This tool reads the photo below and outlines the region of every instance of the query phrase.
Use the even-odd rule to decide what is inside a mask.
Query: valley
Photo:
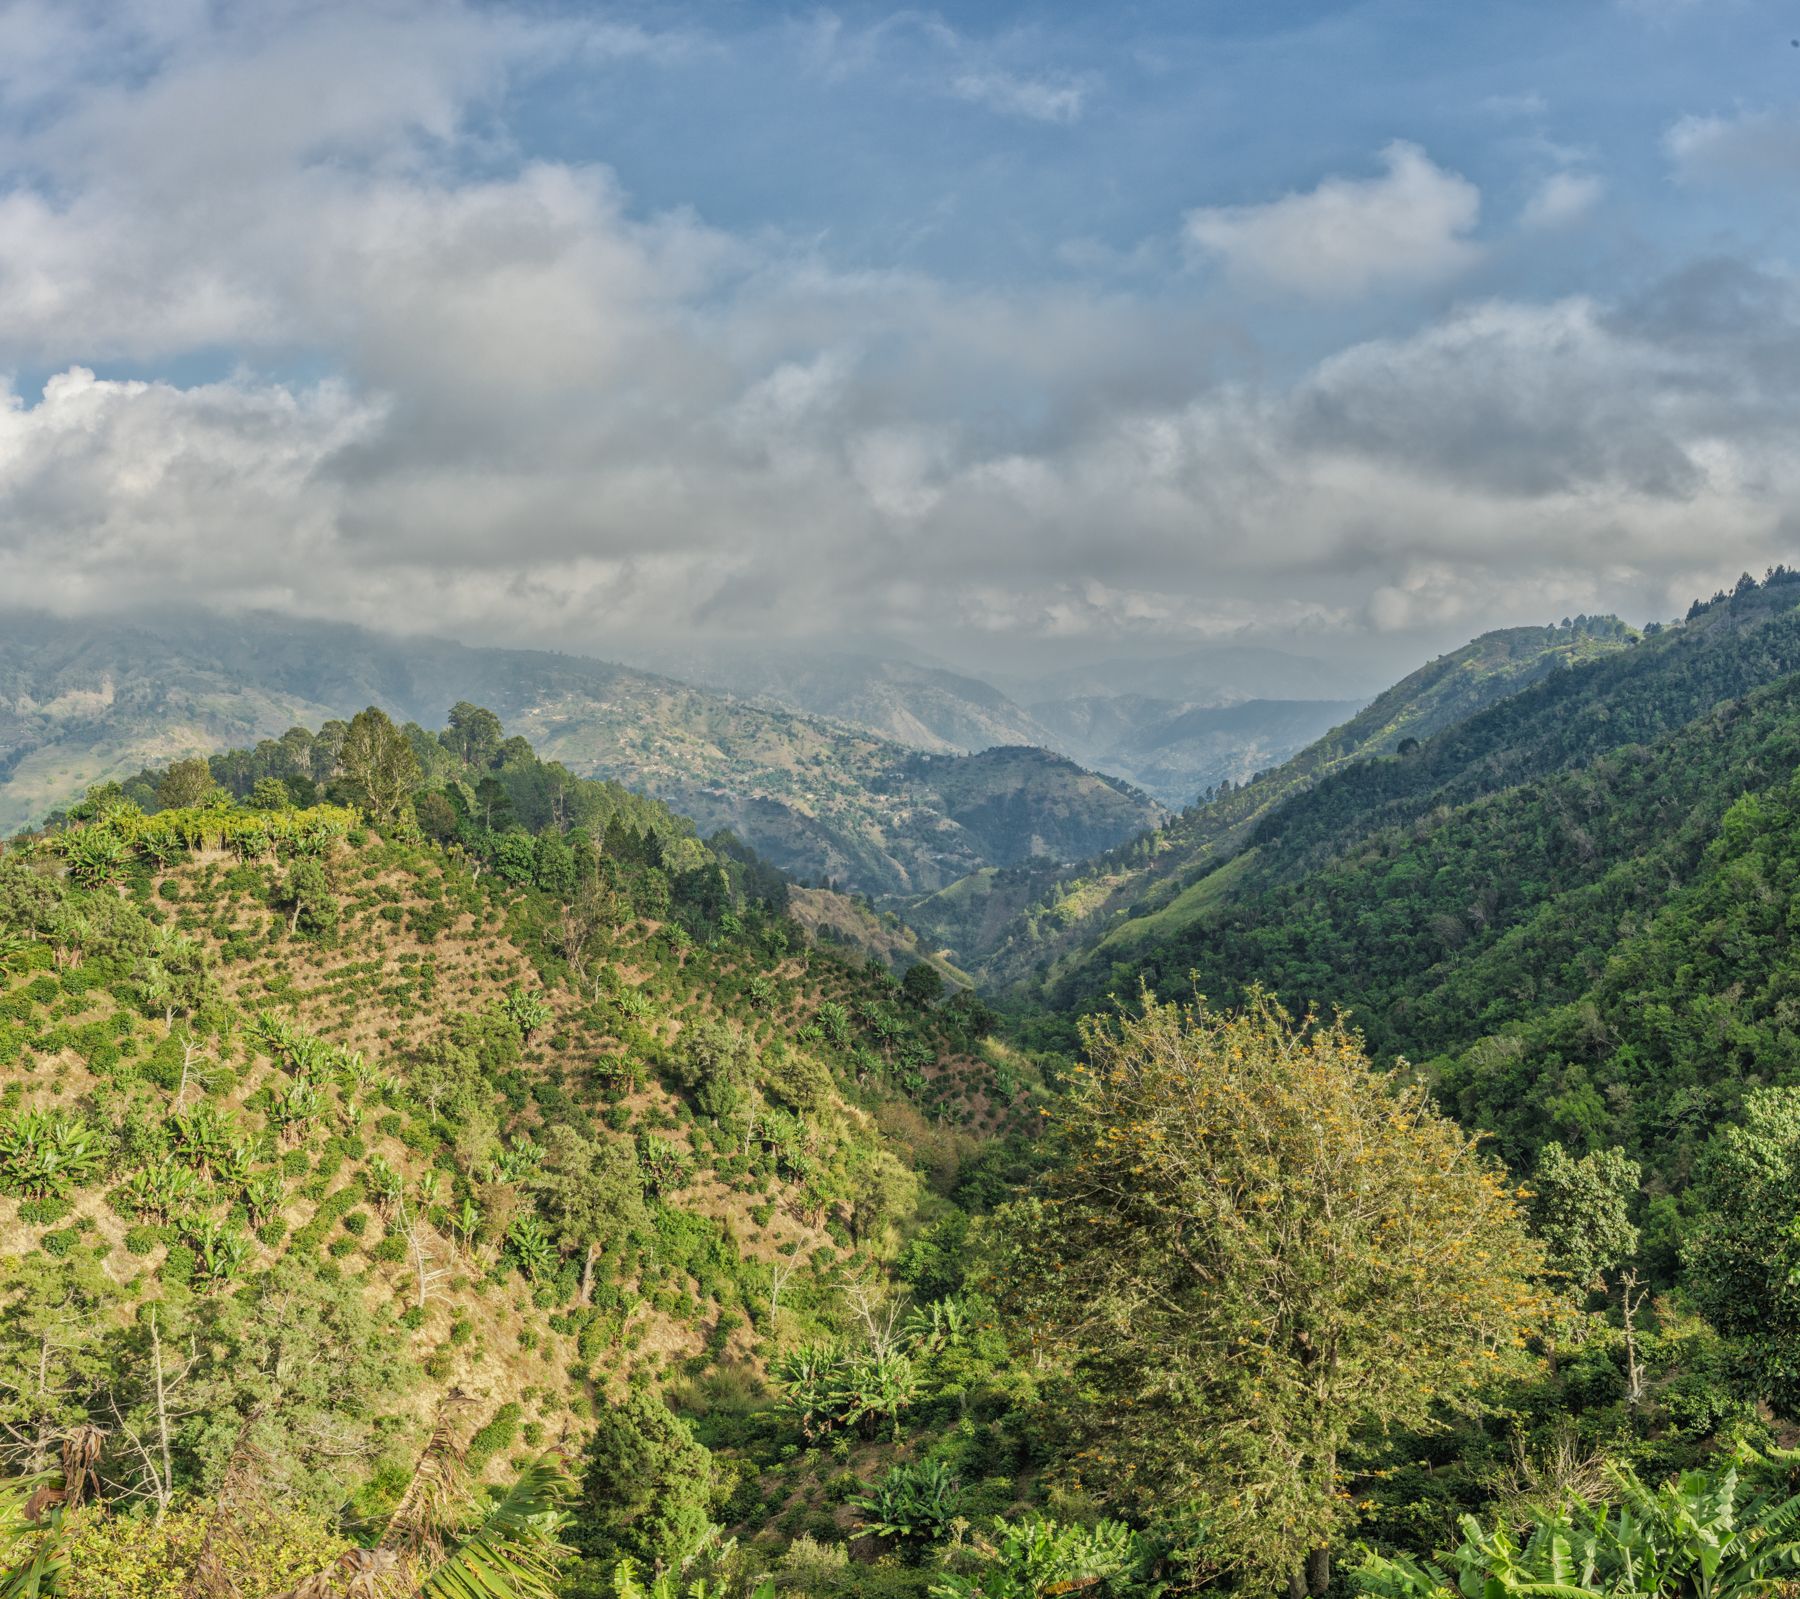
[[[245,1596],[314,1595],[325,1572],[398,1571],[416,1585],[505,1578],[507,1594],[683,1598],[672,1574],[739,1593],[972,1599],[1048,1568],[1135,1599],[1173,1582],[1231,1589],[1340,1551],[1356,1592],[1382,1596],[1417,1548],[1493,1513],[1493,1471],[1578,1448],[1648,1486],[1737,1450],[1744,1488],[1703,1475],[1648,1515],[1653,1529],[1715,1492],[1754,1519],[1778,1484],[1794,1332],[1778,1305],[1800,1153],[1790,1087],[1800,710],[1800,582],[1782,568],[1642,631],[1607,617],[1488,634],[1410,675],[1291,759],[1117,844],[1094,832],[1070,763],[1036,748],[882,756],[866,792],[936,818],[938,859],[988,860],[896,911],[795,877],[745,841],[739,780],[796,748],[841,764],[874,736],[622,671],[607,712],[639,781],[588,778],[598,667],[477,654],[528,707],[517,720],[461,700],[438,732],[375,708],[90,785],[0,853],[0,1422],[63,1508],[0,1523],[0,1558],[116,1577],[126,1553],[173,1572],[209,1539]],[[337,673],[421,668],[341,649],[319,678],[267,669],[231,714],[331,699]],[[1387,1387],[1319,1386],[1307,1344],[1267,1327],[1273,1305],[1354,1345]],[[72,661],[14,738],[71,720],[79,674],[127,645],[116,634]],[[1237,1436],[1332,1454],[1328,1473],[1189,1448]],[[190,664],[158,702],[191,715],[210,679]],[[115,667],[113,700],[84,705],[90,730],[146,692]],[[1197,1540],[1183,1517],[1218,1504],[1230,1537]],[[1360,1154],[1310,1132],[1325,1115]],[[1345,1219],[1319,1231],[1315,1190]],[[72,1574],[74,1599],[118,1593]],[[1302,1272],[1271,1281],[1265,1250]]]

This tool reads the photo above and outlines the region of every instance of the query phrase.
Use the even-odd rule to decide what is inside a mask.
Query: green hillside
[[[1154,832],[1068,873],[1038,865],[985,874],[908,903],[906,913],[915,926],[997,984],[1018,983],[1083,959],[1097,939],[1108,952],[1147,936],[1164,937],[1206,901],[1192,891],[1213,865],[1229,856],[1262,817],[1344,765],[1394,751],[1403,741],[1424,739],[1548,675],[1628,646],[1634,635],[1614,618],[1583,618],[1568,627],[1495,631],[1419,669],[1291,759],[1236,786],[1228,783]]]
[[[122,1503],[181,1504],[151,1540],[169,1560],[215,1532],[268,1550],[242,1562],[243,1592],[274,1593],[391,1515],[438,1427],[453,1438],[473,1504],[550,1449],[576,1463],[632,1395],[680,1389],[697,1418],[718,1403],[761,1410],[776,1350],[852,1331],[857,1296],[905,1237],[943,1215],[977,1152],[1020,1121],[1032,1074],[981,1036],[980,1008],[933,1007],[861,957],[810,943],[785,914],[786,883],[749,856],[709,847],[659,805],[594,782],[562,789],[563,822],[533,833],[469,820],[481,799],[518,813],[564,778],[515,748],[497,768],[439,745],[438,787],[412,766],[385,823],[381,761],[406,754],[406,739],[372,712],[353,732],[380,732],[372,766],[354,737],[327,789],[355,791],[361,810],[321,801],[310,778],[254,780],[243,803],[222,789],[174,810],[155,801],[196,780],[186,769],[95,794],[57,831],[16,842],[0,861],[0,1416],[28,1472],[56,1466],[73,1429],[96,1428],[97,1469]],[[813,1496],[804,1524],[826,1533],[848,1514],[814,1467],[746,1434],[691,1488],[703,1524],[744,1522],[764,1497]],[[65,1531],[96,1569],[145,1533],[78,1514]],[[467,812],[439,843],[420,836],[451,791]],[[233,1500],[247,1459],[271,1509],[253,1515]],[[849,1462],[875,1472],[890,1449],[873,1438]],[[228,778],[255,766],[249,754],[219,761]]]
[[[861,901],[795,885],[748,848],[622,786],[577,777],[470,703],[436,734],[376,712],[95,788],[0,854],[0,1579],[71,1599],[216,1592],[244,1598],[999,1599],[1272,1593],[1449,1599],[1434,1554],[1502,1594],[1687,1595],[1713,1557],[1746,1599],[1800,1571],[1787,1500],[1800,1477],[1800,1246],[1800,583],[1780,572],[1638,638],[1604,624],[1509,638],[1421,674],[1280,791],[1176,823],[1204,868],[1128,917],[1133,936],[1074,948],[1031,1008],[1002,1017],[950,962]],[[962,790],[966,763],[921,757],[906,776],[997,848],[1017,837],[1040,752],[999,750]],[[1586,1537],[1590,1569],[1569,1574],[1554,1550]]]

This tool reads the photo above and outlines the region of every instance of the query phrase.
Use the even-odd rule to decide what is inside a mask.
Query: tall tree
[[[473,767],[485,768],[491,765],[501,746],[504,736],[502,723],[496,713],[467,701],[459,701],[450,711],[446,731],[440,736],[444,747],[466,764]]]
[[[359,713],[351,720],[338,759],[346,778],[354,785],[370,817],[379,824],[398,820],[422,774],[410,743],[385,713],[372,706]]]
[[[583,1262],[580,1291],[583,1304],[591,1301],[595,1263],[606,1247],[646,1221],[641,1170],[629,1144],[621,1140],[598,1142],[585,1138],[564,1123],[551,1128],[548,1140],[548,1157],[534,1184],[543,1199],[561,1248],[581,1255]]]
[[[1404,1076],[1378,1073],[1343,1023],[1298,1022],[1260,993],[1237,1015],[1162,1004],[1083,1028],[1088,1059],[1053,1118],[1059,1156],[1039,1200],[1008,1212],[1006,1271],[1037,1347],[1060,1357],[1069,1380],[1065,1404],[1083,1478],[1116,1503],[1161,1524],[1191,1568],[1322,1591],[1329,1579],[1329,1551],[1356,1515],[1342,1487],[1352,1442],[1371,1428],[1426,1425],[1443,1406],[1470,1406],[1484,1378],[1518,1355],[1547,1305],[1535,1279],[1543,1264],[1505,1175]]]
[[[173,764],[157,784],[156,801],[159,808],[165,810],[201,806],[212,797],[217,788],[209,763],[204,757],[194,757]]]
[[[1700,1162],[1693,1188],[1702,1214],[1683,1246],[1687,1280],[1702,1310],[1721,1331],[1741,1341],[1772,1404],[1789,1417],[1800,1414],[1800,1087],[1761,1088],[1746,1097],[1742,1122],[1717,1131]]]

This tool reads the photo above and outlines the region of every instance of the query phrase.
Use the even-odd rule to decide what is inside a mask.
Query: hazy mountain
[[[21,827],[101,779],[352,714],[370,703],[436,728],[459,699],[483,704],[577,774],[610,777],[668,801],[708,830],[728,825],[781,868],[874,895],[928,891],[971,871],[1041,855],[1069,862],[1121,841],[1162,819],[1161,808],[1142,794],[1041,751],[997,750],[990,757],[925,757],[901,744],[837,723],[760,706],[653,674],[579,657],[383,636],[348,627],[257,616],[104,625],[15,616],[0,634],[0,827]]]
[[[1084,692],[1021,705],[990,682],[939,664],[897,654],[749,645],[666,647],[627,646],[633,663],[744,699],[842,721],[915,748],[937,752],[975,752],[1003,745],[1033,745],[1058,750],[1085,767],[1122,777],[1164,803],[1179,808],[1222,780],[1240,781],[1286,758],[1357,709],[1362,701],[1242,697],[1243,684],[1304,684],[1330,679],[1321,664],[1272,650],[1232,647],[1169,658],[1115,659],[1043,680],[1052,688],[1076,686]],[[1114,692],[1107,685],[1156,682],[1160,693]]]
[[[1183,807],[1222,782],[1244,783],[1261,771],[1277,766],[1333,727],[1349,719],[1362,706],[1362,700],[1247,700],[1235,704],[1187,706],[1135,694],[1102,698],[1080,698],[1038,705],[1034,710],[1058,745],[1083,763],[1119,775],[1172,807]]]
[[[746,699],[846,722],[915,748],[937,752],[974,752],[1000,745],[1038,745],[1060,748],[1045,727],[991,683],[947,668],[887,654],[749,646],[692,647],[673,649],[631,648],[629,658],[658,672]]]
[[[1185,706],[1228,704],[1251,699],[1294,699],[1343,698],[1348,687],[1341,668],[1321,660],[1265,646],[1219,643],[1171,652],[1112,657],[1019,679],[999,673],[995,679],[1031,708],[1063,700],[1135,695]]]

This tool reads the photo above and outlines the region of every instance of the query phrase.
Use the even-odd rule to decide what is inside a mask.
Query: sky
[[[632,640],[889,640],[983,666],[1241,640],[1398,669],[1487,628],[1609,610],[1636,622],[1678,614],[1692,597],[1800,554],[1800,7],[1749,0],[1170,0],[1166,3],[786,6],[754,0],[660,5],[16,0],[0,18],[0,599],[75,615],[204,603],[612,655]]]

